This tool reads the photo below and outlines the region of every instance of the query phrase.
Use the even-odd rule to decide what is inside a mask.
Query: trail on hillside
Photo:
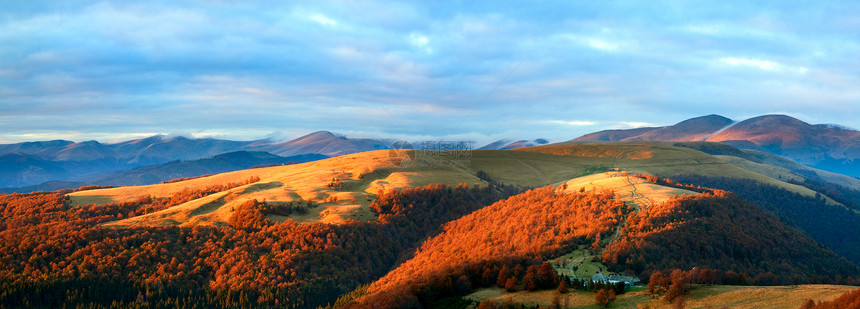
[[[643,194],[638,192],[638,188],[636,186],[631,180],[629,174],[625,176],[627,183],[634,189],[631,191],[633,212],[638,212],[643,206],[646,211],[649,207],[653,206],[651,199],[647,197]],[[627,226],[627,221],[630,216],[624,216],[622,220],[615,228],[611,237],[608,238],[605,243],[607,245],[612,243],[618,239],[621,235],[621,231]],[[605,251],[605,245],[604,248]]]
[[[638,192],[638,189],[634,183],[630,180],[630,176],[625,176],[627,181],[629,185],[633,187],[631,194],[633,197],[634,204],[634,208],[637,212],[639,209],[638,201],[642,200],[646,201],[643,204],[646,210],[652,206],[653,206],[651,199],[642,194]]]

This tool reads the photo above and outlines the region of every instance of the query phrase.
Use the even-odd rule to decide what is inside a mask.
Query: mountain
[[[584,135],[573,140],[574,141],[705,141],[715,133],[733,124],[734,120],[718,115],[708,115],[683,121],[671,126],[663,127],[650,127],[622,130],[607,130]]]
[[[254,167],[302,163],[324,159],[329,157],[318,154],[308,154],[285,157],[276,156],[265,152],[247,151],[237,151],[218,155],[208,158],[184,161],[178,160],[162,164],[149,165],[119,172],[89,180],[73,182],[67,181],[49,181],[30,186],[3,188],[3,192],[15,192],[22,193],[38,191],[51,191],[63,189],[72,189],[89,185],[112,186],[130,186],[155,184],[175,179],[188,178],[247,169]]]
[[[511,142],[507,140],[502,139],[491,143],[479,148],[479,150],[506,150],[544,145],[550,143],[545,139],[536,139],[531,141],[527,140],[522,140]]]
[[[765,115],[737,122],[719,115],[709,115],[683,121],[671,126],[652,128],[642,128],[626,130],[608,130],[584,135],[571,141],[672,141],[679,142],[698,141],[721,142],[738,148],[757,150],[779,155],[810,166],[833,172],[854,176],[860,176],[860,162],[854,163],[860,156],[860,132],[833,125],[813,125],[786,115]]]
[[[480,150],[498,150],[503,147],[511,143],[511,140],[501,139],[496,141],[495,141],[488,144],[477,149]]]
[[[236,151],[217,155],[209,158],[185,161],[175,161],[163,164],[146,166],[120,172],[91,181],[92,184],[119,186],[154,184],[174,179],[194,177],[210,174],[222,173],[251,168],[257,166],[279,165],[301,163],[324,159],[329,157],[318,154],[307,154],[288,157],[282,157],[263,152]]]
[[[735,123],[731,119],[717,115],[709,115],[683,121],[672,126],[658,129],[643,133],[636,138],[643,140],[676,141],[703,141],[708,140],[711,135]]]
[[[836,164],[852,165],[854,160],[860,158],[860,132],[826,125],[812,125],[788,116],[778,115],[769,115],[752,118],[738,123],[710,137],[707,141],[721,142],[730,144],[735,141],[746,141],[751,142],[764,151],[775,154],[784,156],[801,163],[813,166]],[[847,170],[855,169],[855,174],[860,167],[844,166]]]
[[[162,164],[178,160],[185,161],[211,157],[221,154],[238,151],[257,151],[268,152],[281,157],[287,157],[310,154],[319,154],[325,156],[334,156],[372,150],[387,149],[389,144],[383,141],[368,139],[353,139],[335,135],[329,132],[320,131],[283,143],[273,143],[267,140],[245,141],[234,141],[209,138],[193,139],[180,136],[176,137],[168,137],[161,135],[114,143],[101,143],[97,141],[74,142],[61,140],[0,145],[0,155],[18,155],[0,160],[0,187],[11,187],[34,186],[47,181],[54,181],[75,183],[88,182],[104,177],[114,179],[108,184],[121,185],[142,184],[141,179],[128,183],[115,182],[119,179],[132,179],[125,176],[117,178],[109,175],[139,167]],[[160,177],[146,176],[150,180],[161,179]]]
[[[240,150],[255,142],[256,141],[236,141],[222,140],[210,138],[196,139],[191,139],[180,136],[171,138],[167,138],[159,135],[148,138],[117,143],[107,145],[115,151],[119,160],[127,164],[134,165],[141,165],[158,164],[176,160],[190,160],[214,156],[222,153]]]
[[[67,178],[72,176],[62,165],[54,162],[42,159],[37,156],[31,154],[15,153],[0,154],[0,175],[3,175],[2,182],[2,186],[18,186],[35,183],[40,183],[59,178]]]
[[[379,140],[367,139],[354,139],[336,135],[327,131],[318,131],[287,142],[251,148],[255,150],[265,151],[280,156],[287,156],[312,153],[321,154],[329,156],[337,156],[347,154],[374,150],[389,149],[389,144]]]
[[[14,144],[6,144],[0,145],[0,154],[12,153],[31,154],[35,154],[43,151],[47,149],[55,149],[64,147],[74,143],[75,142],[63,140],[54,140],[50,141],[26,142]]]

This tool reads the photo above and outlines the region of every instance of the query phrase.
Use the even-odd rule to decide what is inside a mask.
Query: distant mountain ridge
[[[478,148],[478,150],[507,150],[528,147],[544,145],[548,144],[550,142],[548,140],[539,138],[531,141],[527,140],[511,141],[503,139],[493,142],[482,147]]]
[[[194,139],[183,137],[168,137],[161,135],[115,143],[101,143],[97,141],[74,142],[63,140],[42,141],[0,145],[0,187],[16,187],[29,186],[51,181],[63,181],[86,182],[118,172],[140,167],[167,163],[179,160],[183,161],[207,158],[230,152],[243,151],[261,151],[284,157],[312,154],[318,154],[326,157],[373,150],[388,149],[387,143],[379,140],[367,139],[355,139],[337,136],[328,131],[318,131],[285,143],[274,143],[268,140],[240,141],[221,140],[212,138]]]
[[[375,150],[388,149],[390,144],[380,140],[368,139],[350,138],[339,136],[327,131],[318,131],[287,142],[267,145],[247,147],[254,150],[264,151],[281,156],[288,156],[313,153],[331,156],[335,156],[352,153]]]
[[[210,174],[222,173],[252,168],[256,166],[263,166],[301,163],[325,159],[329,156],[317,154],[306,154],[287,157],[276,156],[266,152],[252,151],[236,151],[201,159],[181,161],[177,160],[162,164],[149,165],[117,172],[94,179],[82,181],[49,181],[35,185],[12,188],[0,188],[0,193],[4,192],[8,193],[15,192],[22,193],[38,191],[51,191],[63,189],[72,189],[89,185],[112,186],[126,186],[155,184],[174,179],[195,177]],[[4,156],[18,156],[15,154],[8,154]]]
[[[860,176],[860,162],[855,162],[860,156],[860,132],[833,125],[812,125],[787,115],[766,115],[752,118],[737,122],[719,115],[708,115],[683,121],[671,126],[642,128],[623,130],[607,130],[586,134],[571,141],[668,141],[679,142],[702,141],[725,143],[740,149],[748,149],[761,151],[782,156],[807,165],[821,169],[853,176]]]
[[[376,139],[342,137],[327,131],[319,131],[285,142],[274,142],[270,140],[232,141],[209,138],[197,139],[182,137],[169,137],[161,135],[115,143],[101,143],[97,141],[76,142],[61,140],[0,144],[0,187],[15,187],[30,186],[51,181],[84,182],[139,167],[162,164],[178,160],[185,161],[212,157],[224,153],[239,151],[261,151],[284,157],[308,154],[334,156],[389,148],[391,141]],[[765,115],[737,122],[721,115],[708,115],[682,121],[674,125],[662,127],[650,127],[622,130],[607,130],[584,135],[571,141],[662,141],[681,142],[700,141],[719,142],[741,149],[756,150],[778,155],[816,168],[852,176],[860,176],[860,163],[854,163],[860,156],[860,132],[831,124],[813,125],[785,115]],[[549,144],[546,139],[510,141],[502,139],[479,148],[487,150],[506,150]]]
[[[101,143],[95,140],[79,142],[60,140],[42,141],[0,145],[0,187],[28,187],[50,182],[52,189],[63,183],[91,183],[94,179],[105,180],[122,172],[146,166],[157,166],[178,160],[182,161],[197,160],[231,152],[242,151],[266,152],[279,157],[290,157],[313,154],[329,157],[374,150],[388,149],[392,143],[388,140],[361,138],[351,138],[340,136],[328,131],[318,131],[284,142],[275,142],[266,139],[249,141],[234,141],[209,138],[197,139],[182,137],[169,137],[160,135],[114,143]],[[505,150],[549,144],[546,139],[512,141],[500,140],[479,149]],[[139,185],[140,180],[129,183],[104,183],[115,185]]]

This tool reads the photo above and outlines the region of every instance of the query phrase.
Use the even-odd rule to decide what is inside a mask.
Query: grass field
[[[744,286],[721,286],[695,286],[686,297],[684,308],[719,308],[725,306],[729,308],[745,309],[750,308],[787,308],[796,309],[808,299],[816,301],[825,301],[832,300],[844,293],[858,289],[853,286],[823,285],[778,286],[768,287]],[[531,305],[549,306],[556,294],[555,290],[530,292],[524,291],[509,293],[499,288],[479,289],[466,297],[478,301],[489,299],[499,302],[503,302],[509,299],[513,302]],[[667,302],[661,298],[652,299],[644,287],[637,287],[626,293],[618,296],[615,302],[608,308],[672,308],[673,304]],[[594,293],[588,292],[572,291],[561,296],[561,303],[566,304],[565,308],[604,308],[595,302]]]
[[[581,278],[590,277],[599,272],[605,275],[609,274],[607,267],[599,262],[591,260],[596,256],[587,249],[577,249],[577,250],[559,257],[550,261],[557,273],[569,276],[573,276]]]
[[[646,143],[577,144],[540,146],[508,151],[478,150],[458,153],[440,152],[408,151],[405,157],[390,157],[388,149],[347,155],[308,163],[243,170],[172,183],[81,191],[70,194],[73,204],[100,204],[116,201],[130,201],[143,196],[167,197],[186,189],[201,189],[214,185],[244,181],[252,177],[259,177],[260,181],[215,194],[154,213],[122,220],[106,224],[111,226],[224,224],[236,206],[247,200],[254,199],[274,202],[313,201],[322,205],[310,210],[307,214],[290,216],[296,221],[337,223],[349,218],[361,220],[372,220],[374,216],[368,206],[379,192],[399,188],[413,187],[436,183],[455,185],[460,183],[473,184],[486,184],[475,176],[478,171],[484,171],[497,182],[525,187],[538,187],[551,184],[559,185],[572,179],[616,169],[624,171],[647,173],[665,177],[684,174],[699,174],[745,178],[775,185],[810,196],[815,195],[813,191],[737,167],[719,158],[688,148],[674,147],[665,143],[650,142]],[[634,178],[603,176],[580,179],[569,183],[569,188],[577,189],[581,186],[614,189],[620,196],[629,195],[638,204],[658,202],[660,198],[685,192],[668,192],[666,188],[657,188],[645,183],[638,182],[634,193],[629,186],[639,181]],[[330,186],[335,179],[342,183],[339,188]],[[285,217],[272,217],[273,220],[285,220]],[[212,203],[223,198],[223,204]]]
[[[580,190],[591,191],[612,190],[618,199],[635,204],[638,207],[649,207],[656,203],[662,203],[674,196],[679,195],[693,195],[697,192],[662,186],[651,183],[641,178],[629,176],[627,172],[605,172],[577,178],[564,182],[567,186],[566,192],[575,192]]]

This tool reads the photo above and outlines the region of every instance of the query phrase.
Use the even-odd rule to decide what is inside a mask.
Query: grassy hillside
[[[614,169],[668,176],[694,173],[703,175],[733,177],[752,180],[773,185],[808,196],[814,196],[815,192],[802,186],[791,184],[740,168],[714,156],[692,149],[674,146],[664,143],[649,142],[641,143],[574,144],[541,146],[508,151],[479,150],[456,154],[441,152],[408,151],[405,158],[392,157],[388,150],[365,152],[301,164],[244,170],[174,183],[83,191],[70,194],[73,205],[130,201],[146,196],[168,197],[183,191],[203,188],[222,183],[241,181],[256,177],[260,178],[259,182],[235,188],[184,203],[159,212],[110,223],[116,226],[213,225],[224,224],[238,205],[250,200],[274,202],[311,202],[321,206],[310,208],[308,213],[290,215],[295,221],[338,223],[346,219],[372,220],[375,216],[366,206],[381,191],[440,183],[449,185],[487,183],[474,175],[483,170],[491,179],[500,183],[524,187],[535,187],[560,183],[575,178]],[[287,217],[271,216],[271,220],[283,220]]]
[[[737,282],[782,282],[803,281],[813,277],[828,281],[860,275],[859,268],[768,213],[726,192],[720,192],[678,196],[674,189],[641,183],[637,186],[627,177],[608,173],[582,178],[567,183],[594,185],[593,190],[549,186],[533,190],[493,204],[445,225],[443,233],[424,242],[415,252],[415,256],[370,286],[367,295],[357,301],[360,307],[382,304],[386,306],[412,306],[418,303],[429,304],[441,298],[466,292],[479,286],[502,285],[501,277],[512,276],[523,283],[513,286],[514,290],[528,288],[527,277],[516,271],[509,272],[507,266],[516,261],[528,263],[554,259],[568,252],[588,248],[614,272],[634,274],[646,278],[651,272],[673,268],[691,269],[697,267],[736,272],[743,278]],[[644,197],[628,193],[625,204],[615,197],[614,191],[638,192],[641,187]],[[586,267],[581,262],[570,256],[569,267]],[[651,204],[649,195],[664,202]],[[621,181],[628,182],[628,187],[620,186]]]
[[[611,190],[617,199],[635,204],[637,208],[647,208],[656,204],[665,202],[675,196],[682,195],[693,195],[697,193],[695,192],[678,188],[668,187],[655,184],[640,177],[632,177],[628,172],[606,172],[577,178],[564,182],[562,186],[566,186],[565,193],[572,193],[578,191],[596,191]]]
[[[831,301],[843,294],[856,289],[854,286],[828,285],[770,286],[766,287],[754,286],[696,285],[690,292],[685,301],[686,308],[719,308],[723,306],[742,309],[767,308],[774,308],[797,309],[807,300],[820,301]],[[479,302],[488,299],[500,303],[507,301],[525,305],[550,307],[556,291],[538,291],[534,292],[522,291],[511,293],[499,288],[480,289],[465,298]],[[607,308],[646,308],[660,309],[676,308],[671,304],[662,299],[652,299],[643,287],[638,290],[626,293],[618,296],[616,301]],[[604,307],[599,305],[595,300],[594,293],[573,291],[562,295],[560,299],[562,304],[567,304],[567,308],[595,309]]]
[[[725,144],[710,142],[680,142],[672,144],[675,146],[684,147],[698,150],[715,156],[743,169],[754,172],[776,179],[785,181],[790,180],[802,181],[804,179],[809,179],[834,183],[855,190],[860,190],[860,179],[807,166],[774,154],[748,149],[741,150]]]

